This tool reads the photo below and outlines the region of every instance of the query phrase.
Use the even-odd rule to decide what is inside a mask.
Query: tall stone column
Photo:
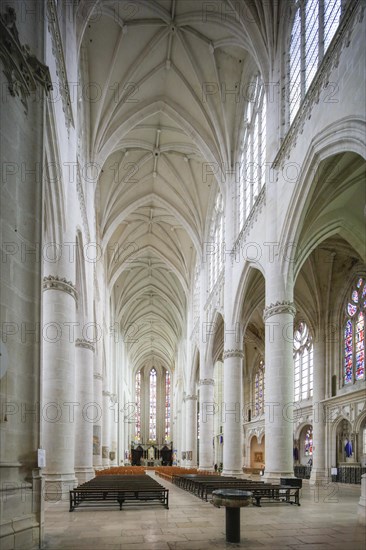
[[[199,380],[200,398],[200,428],[199,451],[199,470],[213,471],[214,467],[214,450],[213,446],[214,424],[214,414],[216,414],[217,410],[216,404],[214,402],[214,380],[210,378],[204,378]]]
[[[265,472],[265,478],[277,480],[281,477],[293,477],[293,443],[294,399],[293,334],[293,321],[296,309],[292,301],[282,300],[267,306],[264,311],[265,331]]]
[[[243,407],[243,335],[239,321],[234,318],[234,306],[235,298],[233,294],[233,261],[235,256],[234,251],[236,233],[232,214],[235,210],[236,205],[234,199],[236,195],[237,185],[236,179],[232,175],[228,180],[229,191],[226,195],[225,208],[225,249],[231,253],[225,253],[224,309],[224,316],[225,326],[224,330],[223,375],[224,380],[223,401],[220,405],[221,423],[223,427],[223,475],[231,475],[238,476],[243,474],[243,419],[242,415]]]
[[[119,422],[118,413],[118,399],[117,394],[111,394],[110,401],[110,453],[115,453],[110,456],[110,466],[117,466],[117,449],[118,427],[118,420]]]
[[[199,374],[200,378],[198,386],[199,386],[199,456],[198,461],[200,470],[208,470],[213,471],[214,467],[214,449],[213,445],[214,427],[214,416],[217,412],[217,408],[214,400],[214,389],[213,366],[206,358],[207,349],[206,318],[205,306],[207,298],[207,262],[201,263],[200,278],[200,321],[199,325],[200,339],[199,350],[200,354],[199,365]]]
[[[195,468],[197,465],[197,395],[187,395],[186,398],[186,449],[188,453],[191,453],[191,458],[187,458],[186,464],[188,468]]]
[[[176,442],[177,456],[177,463],[179,466],[183,466],[182,453],[183,452],[182,445],[182,432],[181,409],[177,409],[177,413],[175,418],[177,438]]]
[[[313,362],[314,366],[313,375],[313,462],[310,481],[310,484],[314,484],[326,479],[328,479],[328,473],[325,467],[325,456],[326,416],[323,401],[325,397],[325,375],[326,371],[325,358],[325,343],[324,339],[319,335],[314,339],[313,350]]]
[[[264,312],[265,334],[265,478],[277,480],[282,476],[293,477],[293,403],[294,397],[293,354],[293,321],[296,310],[293,301],[293,243],[283,242],[283,221],[287,214],[287,207],[282,198],[283,191],[289,184],[285,177],[283,167],[273,162],[279,149],[282,129],[279,132],[278,121],[281,116],[282,102],[280,88],[275,87],[273,94],[266,93],[267,108],[266,113],[266,177],[265,200],[265,236],[266,240],[263,244],[261,262],[265,269],[265,308]],[[271,71],[268,75],[268,82],[280,82],[281,60],[279,55],[272,65]]]
[[[233,348],[224,350],[223,356],[224,362],[224,397],[223,402],[220,407],[224,435],[223,454],[223,475],[233,476],[243,475],[242,465],[243,467],[242,444],[243,423],[242,412],[243,408],[242,403],[242,391],[243,353],[240,338],[233,343]]]
[[[90,341],[83,339],[76,339],[76,402],[79,404],[76,409],[75,420],[75,474],[78,480],[78,484],[83,483],[94,477],[93,460],[93,421],[97,412],[93,403],[93,378],[94,346]]]
[[[130,432],[130,425],[128,422],[128,418],[126,418],[125,413],[125,408],[121,416],[121,424],[123,421],[123,425],[124,426],[120,427],[123,444],[123,449],[124,457],[123,455],[124,465],[128,462],[131,449]],[[126,403],[124,400],[124,407],[126,407]],[[135,424],[133,424],[133,427],[135,427]],[[126,456],[126,452],[127,450],[127,454]]]
[[[104,468],[110,467],[109,451],[110,453],[110,392],[106,390],[103,390],[103,401],[102,432],[102,464]]]
[[[178,450],[177,435],[178,431],[177,420],[177,415],[175,414],[172,419],[173,437],[172,439],[173,443],[173,466],[178,465],[179,455]]]
[[[103,400],[102,389],[103,379],[102,375],[98,372],[94,372],[93,379],[94,377],[94,385],[93,398],[95,405],[97,413],[94,418],[93,429],[93,467],[96,469],[102,469],[102,429],[103,407]]]
[[[43,387],[42,410],[42,426],[44,446],[46,451],[45,486],[46,499],[57,500],[67,497],[69,490],[73,488],[76,482],[74,468],[75,440],[74,406],[75,400],[75,345],[72,329],[75,319],[77,293],[73,283],[61,277],[51,275],[43,278]]]
[[[358,522],[362,525],[366,525],[366,474],[361,475],[361,494],[358,505]]]

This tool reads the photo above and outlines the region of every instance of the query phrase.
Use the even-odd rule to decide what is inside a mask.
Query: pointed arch
[[[329,219],[325,219],[321,227],[317,229],[316,234],[312,234],[306,243],[301,243],[300,234],[303,229],[306,217],[314,192],[320,182],[319,170],[323,161],[340,154],[352,153],[366,161],[366,121],[355,117],[345,117],[329,125],[313,138],[305,155],[301,169],[301,173],[288,206],[280,238],[280,249],[284,248],[287,243],[297,243],[301,248],[301,253],[297,259],[295,266],[284,257],[282,269],[287,280],[290,275],[293,266],[295,279],[302,265],[316,244],[337,233],[341,235],[352,244],[355,242],[354,228],[334,219],[334,215]],[[362,237],[356,237],[357,246],[363,242]]]

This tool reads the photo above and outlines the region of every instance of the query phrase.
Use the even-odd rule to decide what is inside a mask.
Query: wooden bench
[[[161,504],[167,509],[169,509],[169,490],[163,487],[153,479],[145,475],[139,476],[135,475],[129,476],[125,475],[119,476],[99,476],[81,485],[74,489],[70,490],[70,512],[74,511],[77,506],[84,505],[104,505],[117,502],[122,510],[122,505],[128,503],[134,504],[144,502]]]
[[[165,466],[161,467],[157,467],[155,470],[156,475],[166,480],[175,483],[174,479],[182,477],[184,478],[188,476],[203,476],[208,477],[206,476],[218,475],[214,472],[208,471],[199,471],[195,468],[191,468],[191,469],[174,466],[171,467]]]
[[[281,502],[300,505],[299,497],[300,493],[300,488],[292,485],[266,483],[262,481],[256,481],[231,477],[190,475],[173,476],[173,482],[179,487],[193,493],[197,496],[206,501],[213,490],[217,489],[226,488],[245,490],[252,492],[253,496],[253,504],[260,507],[263,499],[269,502],[279,503]]]
[[[253,504],[259,507],[261,506],[261,500],[265,499],[267,501],[275,503],[284,502],[282,503],[295,504],[300,506],[300,489],[299,487],[280,485],[263,484],[261,487],[257,487],[254,489],[250,489],[253,493]]]
[[[208,497],[214,489],[228,488],[252,491],[253,497],[253,504],[259,507],[261,506],[261,500],[264,499],[270,502],[283,502],[300,506],[299,497],[300,491],[299,487],[271,484],[260,481],[233,479],[230,479],[227,481],[223,479],[214,482],[204,481],[197,482],[198,488],[196,491],[197,496],[206,501],[208,500]]]
[[[189,474],[185,475],[174,475],[171,481],[179,487],[191,492],[194,492],[195,485],[200,481],[211,481],[218,480],[222,479],[221,476],[216,475],[209,475],[203,474],[205,475],[195,474]]]
[[[264,482],[257,482],[249,480],[241,480],[237,479],[233,480],[211,483],[200,483],[198,490],[196,494],[203,500],[207,501],[209,496],[213,490],[224,488],[230,489],[228,488],[252,491],[256,488],[261,488]]]
[[[171,474],[163,472],[156,472],[157,475],[163,479],[164,479],[171,482],[172,480],[173,474]]]

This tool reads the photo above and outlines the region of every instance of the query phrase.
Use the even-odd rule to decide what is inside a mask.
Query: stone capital
[[[52,275],[43,277],[43,291],[50,290],[57,290],[65,292],[69,294],[77,301],[77,291],[75,286],[72,282],[67,280],[67,279]]]
[[[93,343],[92,342],[82,338],[78,338],[77,340],[76,338],[75,346],[78,347],[91,350],[93,352],[95,352],[95,348]]]
[[[240,359],[244,358],[244,354],[242,350],[236,349],[230,349],[228,350],[224,350],[223,355],[223,360],[230,358],[240,358]]]
[[[197,400],[197,395],[187,395],[185,398],[186,402],[188,400]]]
[[[97,379],[102,381],[103,380],[103,376],[99,373],[94,373],[94,379]]]
[[[272,303],[264,309],[263,316],[264,321],[273,316],[279,314],[285,313],[290,314],[294,317],[296,313],[296,308],[294,303],[289,301],[277,301],[276,303]]]
[[[19,34],[16,22],[16,13],[13,7],[6,6],[4,12],[0,14],[0,57],[3,63],[3,72],[7,80],[9,93],[13,97],[18,96],[21,100],[27,115],[28,111],[28,100],[32,92],[36,91],[37,87],[43,88],[47,94],[53,88],[49,68],[38,60],[36,56],[31,52],[29,46],[20,42]]]
[[[103,390],[102,393],[103,396],[106,397],[111,397],[111,393],[107,390]]]

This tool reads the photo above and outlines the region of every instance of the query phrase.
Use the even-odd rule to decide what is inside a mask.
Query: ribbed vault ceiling
[[[153,355],[164,367],[173,367],[179,340],[184,336],[188,297],[196,258],[200,256],[209,223],[208,211],[219,186],[226,192],[220,177],[215,178],[206,167],[209,162],[225,168],[230,166],[240,145],[244,112],[250,80],[257,71],[251,41],[238,17],[212,13],[205,18],[204,7],[207,3],[195,0],[159,1],[133,1],[125,2],[100,2],[85,29],[82,44],[88,67],[87,81],[95,84],[96,101],[90,101],[90,157],[102,167],[96,193],[97,222],[106,259],[108,284],[114,299],[116,320],[135,337],[127,340],[129,359],[133,366],[145,364]]]

